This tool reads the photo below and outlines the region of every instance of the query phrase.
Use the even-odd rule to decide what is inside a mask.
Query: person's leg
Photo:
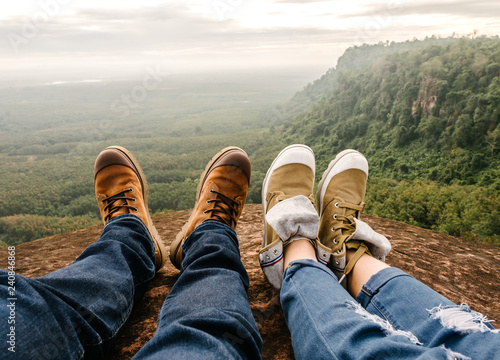
[[[281,302],[287,323],[291,333],[294,352],[296,359],[341,359],[384,358],[388,354],[393,354],[394,358],[403,359],[414,359],[423,354],[424,350],[413,343],[406,334],[396,334],[400,336],[388,336],[381,326],[360,316],[355,310],[355,301],[339,283],[337,278],[324,264],[317,261],[313,243],[318,246],[317,240],[319,217],[313,205],[314,157],[311,149],[302,145],[293,145],[284,149],[276,158],[268,171],[264,180],[262,194],[265,218],[265,238],[259,257],[264,273],[274,288],[281,289]],[[445,358],[445,350],[436,350],[434,358]],[[285,266],[284,278],[280,276]]]
[[[357,308],[360,313],[375,315],[386,320],[396,329],[410,332],[426,347],[434,347],[443,346],[453,352],[475,359],[493,359],[500,358],[500,330],[495,330],[484,315],[470,310],[467,305],[457,305],[411,276],[396,268],[390,268],[380,262],[378,266],[382,269],[377,272],[377,260],[365,255],[367,259],[361,258],[358,262],[349,276],[358,277],[354,282],[358,284],[363,282],[359,279],[368,279],[360,289],[351,289],[355,291],[359,290],[356,297],[366,312],[361,308]]]
[[[456,308],[441,310],[441,306],[454,306],[451,302],[398,269],[390,268],[375,257],[383,259],[390,247],[386,239],[370,229],[368,225],[359,220],[359,213],[363,210],[368,166],[366,159],[358,151],[346,150],[336,157],[325,172],[318,188],[318,203],[321,216],[319,234],[322,247],[318,246],[320,250],[326,249],[331,256],[328,263],[346,286],[352,296],[358,295],[357,299],[362,305],[355,303],[354,312],[367,320],[381,325],[391,333],[405,333],[414,342],[431,349],[444,349],[444,345],[452,350],[446,350],[460,359],[459,353],[470,354],[483,358],[492,358],[492,349],[498,348],[498,342],[482,347],[473,347],[474,341],[488,342],[493,335],[490,331],[491,326],[480,319],[472,321],[476,315],[463,311],[459,315]],[[451,324],[456,324],[467,318],[468,320],[458,325],[467,332],[476,331],[476,335],[457,336],[457,328],[451,330]],[[480,328],[488,335],[481,335]],[[456,346],[461,342],[464,346]],[[318,255],[325,253],[320,251]]]
[[[394,328],[384,319],[374,316],[370,317],[360,311],[360,306],[339,283],[337,278],[330,269],[320,262],[310,259],[299,259],[289,263],[285,271],[281,292],[281,303],[287,324],[290,330],[295,358],[302,359],[448,359],[448,351],[441,347],[427,348],[418,344],[416,338],[411,333],[398,330]],[[292,243],[285,251],[289,251],[296,243]]]
[[[147,183],[136,160],[124,148],[112,147],[103,151],[96,160],[95,173],[96,194],[105,226],[100,239],[85,250],[70,266],[38,278],[15,277],[15,333],[16,341],[15,354],[20,359],[61,359],[102,358],[111,342],[127,319],[134,304],[143,294],[156,269],[162,266],[166,255],[149,216],[147,205]],[[0,271],[2,293],[7,293],[7,272]],[[3,315],[8,307],[2,305],[0,310]]]
[[[159,316],[157,330],[154,336],[136,355],[135,359],[162,359],[166,358],[181,359],[260,359],[262,342],[248,302],[246,292],[249,280],[240,258],[238,239],[234,230],[244,205],[250,177],[250,161],[242,149],[226,148],[216,155],[207,166],[200,180],[195,207],[190,219],[171,246],[171,262],[181,270],[181,274],[166,299]]]
[[[238,240],[233,229],[215,221],[207,221],[199,225],[196,229],[185,241],[182,247],[184,256],[182,262],[182,272],[165,301],[159,316],[157,330],[154,336],[134,358],[139,359],[158,359],[162,358],[185,359],[255,359],[260,358],[262,343],[259,332],[251,311],[246,293],[249,279],[240,259]]]
[[[38,278],[15,277],[15,355],[20,359],[62,359],[103,358],[109,344],[128,317],[135,301],[142,296],[147,285],[154,275],[154,244],[143,222],[134,215],[122,215],[111,220],[105,228],[99,240],[87,248],[70,266]],[[7,271],[0,270],[0,281],[3,294],[7,294]],[[0,310],[2,319],[7,319],[7,307],[3,305]],[[4,325],[10,327],[5,320]]]
[[[362,291],[362,287],[366,284],[371,277],[380,271],[384,269],[389,267],[389,265],[366,254],[363,254],[356,263],[348,277],[347,285],[347,289],[351,296],[354,298]],[[355,254],[355,250],[348,250],[346,254],[346,260],[350,261]]]

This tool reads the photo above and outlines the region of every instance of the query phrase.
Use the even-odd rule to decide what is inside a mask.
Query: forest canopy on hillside
[[[500,234],[499,192],[500,188],[500,39],[483,37],[475,39],[429,39],[425,41],[390,45],[386,44],[350,49],[339,61],[339,65],[294,98],[303,98],[310,95],[320,99],[306,111],[284,125],[283,142],[304,142],[312,146],[322,167],[326,166],[332,154],[347,148],[359,149],[369,160],[372,179],[369,183],[367,211],[377,215],[403,221],[455,235],[482,239],[497,244]],[[366,65],[367,59],[371,59],[372,63],[364,67],[354,61],[357,50]]]

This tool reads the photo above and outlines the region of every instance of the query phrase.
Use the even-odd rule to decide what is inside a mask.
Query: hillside
[[[320,79],[295,95],[294,99],[301,99],[313,93],[314,104],[309,110],[297,116],[285,125],[285,139],[312,144],[320,156],[329,156],[332,150],[340,151],[346,148],[360,148],[372,161],[372,168],[376,175],[398,180],[415,178],[433,180],[446,184],[454,183],[487,186],[500,190],[496,175],[499,163],[500,131],[497,127],[500,121],[500,38],[436,40],[432,43],[418,42],[386,45],[382,44],[349,49],[339,60],[337,69],[329,71]],[[358,62],[364,66],[355,66]]]
[[[500,320],[500,248],[485,244],[481,245],[458,238],[409,225],[364,214],[363,219],[377,231],[382,233],[390,239],[393,249],[387,258],[387,262],[406,271],[458,304],[466,302],[475,310],[483,313],[491,319]],[[262,239],[263,217],[261,205],[246,205],[237,229],[243,261],[250,277],[249,299],[264,341],[263,359],[293,359],[289,335],[281,310],[278,299],[265,280],[258,264],[257,253]],[[40,276],[68,265],[90,244],[97,240],[102,230],[102,226],[95,226],[88,229],[50,237],[16,246],[16,261],[18,274],[30,277]],[[165,298],[178,276],[178,271],[168,262],[152,282],[143,300],[137,305],[117,341],[112,359],[129,359],[153,336],[159,311]],[[153,220],[167,247],[189,216],[189,210],[153,216]],[[0,250],[1,267],[5,267],[7,257],[6,250]]]
[[[433,39],[395,44],[380,44],[349,49],[340,59],[336,69],[331,69],[320,79],[308,86],[294,97],[294,101],[313,104],[304,111],[276,129],[276,139],[284,144],[304,143],[312,147],[316,155],[318,168],[325,168],[333,155],[349,147],[361,151],[369,159],[371,179],[367,212],[386,218],[390,218],[464,238],[500,244],[500,116],[500,38]],[[387,198],[393,204],[388,207]]]

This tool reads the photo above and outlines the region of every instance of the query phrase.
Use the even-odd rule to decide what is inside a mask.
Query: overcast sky
[[[5,79],[42,76],[53,81],[69,79],[92,79],[144,72],[147,66],[159,67],[164,74],[190,72],[305,67],[323,72],[336,64],[337,59],[349,46],[382,41],[401,41],[435,35],[445,37],[454,34],[465,35],[477,30],[479,35],[500,35],[500,2],[496,0],[431,0],[371,1],[342,0],[336,1],[290,0],[30,0],[2,1],[0,8],[0,78]]]

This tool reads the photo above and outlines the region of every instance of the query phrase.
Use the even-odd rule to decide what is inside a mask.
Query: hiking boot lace
[[[128,204],[129,200],[134,202],[137,200],[134,198],[125,196],[126,193],[132,193],[134,189],[130,188],[113,195],[105,198],[102,201],[103,204],[108,203],[104,208],[104,212],[108,214],[105,217],[105,222],[111,219],[112,215],[117,212],[120,208],[124,208],[132,210],[138,212],[137,208]]]
[[[223,194],[215,190],[211,189],[209,193],[215,193],[217,196],[217,198],[212,200],[207,200],[207,204],[215,203],[214,208],[210,209],[204,211],[204,214],[212,213],[212,215],[229,226],[233,228],[236,226],[239,203]]]

